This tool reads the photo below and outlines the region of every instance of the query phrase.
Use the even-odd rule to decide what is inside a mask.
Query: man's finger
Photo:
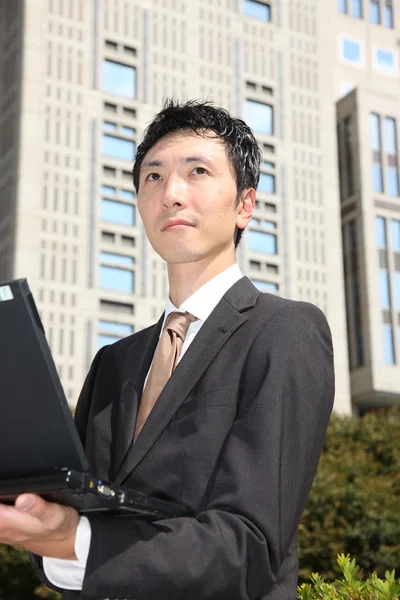
[[[22,494],[17,497],[15,504],[15,508],[23,512],[27,513],[31,516],[39,517],[43,516],[44,513],[48,507],[48,503],[44,499],[37,495],[33,494]]]

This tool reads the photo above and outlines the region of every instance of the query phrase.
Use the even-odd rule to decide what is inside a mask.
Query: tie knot
[[[196,321],[196,317],[187,312],[186,313],[172,312],[168,315],[165,324],[164,329],[168,330],[173,332],[184,341],[189,327],[192,322]]]

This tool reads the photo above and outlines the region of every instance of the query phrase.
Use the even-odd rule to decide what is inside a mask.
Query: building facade
[[[317,304],[326,313],[333,333],[337,382],[335,408],[341,414],[381,404],[384,398],[392,403],[400,400],[399,368],[400,348],[393,341],[399,329],[397,299],[380,305],[379,282],[387,280],[398,287],[396,200],[387,190],[373,191],[379,160],[393,187],[397,151],[374,148],[368,136],[374,118],[385,129],[388,117],[399,122],[395,99],[398,90],[396,21],[395,7],[389,2],[310,0],[72,0],[0,0],[0,280],[26,276],[33,290],[69,403],[74,405],[96,349],[153,323],[162,312],[167,290],[166,267],[147,242],[137,210],[131,172],[135,151],[145,128],[167,97],[208,99],[245,119],[255,132],[264,156],[254,217],[238,249],[238,261],[244,273],[262,290]],[[344,192],[349,156],[353,166],[353,192]],[[393,342],[393,364],[385,363],[390,329]],[[341,224],[343,218],[344,258],[343,262]]]

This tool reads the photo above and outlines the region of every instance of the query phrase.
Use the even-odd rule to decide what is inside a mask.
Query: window
[[[98,349],[106,345],[114,343],[118,341],[124,337],[133,333],[133,326],[129,324],[107,321],[102,320],[98,322],[98,327],[99,333],[97,337],[98,343]]]
[[[128,190],[121,190],[119,194],[120,198],[131,200],[135,199],[133,198],[135,197],[133,192]]]
[[[115,196],[116,194],[116,188],[114,187],[103,185],[101,188],[101,193],[108,196]]]
[[[384,145],[385,149],[388,154],[397,154],[397,145],[396,124],[396,120],[389,117],[385,117],[384,122]]]
[[[384,269],[380,269],[379,274],[379,281],[380,301],[380,305],[383,310],[390,310],[391,306],[390,294],[390,290],[389,275],[388,270]]]
[[[386,5],[384,9],[384,25],[388,28],[394,28],[393,13],[393,8],[391,5],[387,4]]]
[[[344,155],[345,160],[344,165],[345,172],[346,192],[346,197],[350,197],[355,193],[354,176],[353,160],[352,141],[352,117],[346,117],[343,122],[343,133]]]
[[[265,292],[274,292],[278,291],[278,284],[261,280],[251,279],[251,281],[260,291]]]
[[[267,22],[271,21],[271,9],[270,5],[265,3],[254,0],[244,0],[244,14],[255,18],[263,21],[267,21]]]
[[[121,128],[121,133],[126,136],[133,136],[136,134],[136,130],[133,128],[125,126],[124,126],[122,127]]]
[[[377,216],[376,219],[376,236],[378,248],[386,248],[387,246],[386,231],[386,221],[383,217]]]
[[[343,14],[346,14],[347,12],[347,0],[338,0],[338,11]]]
[[[103,122],[103,130],[108,131],[116,131],[117,127],[115,123],[109,122]]]
[[[388,166],[386,172],[387,170],[387,192],[390,196],[397,197],[399,196],[399,182],[398,171],[397,167]]]
[[[363,61],[361,42],[342,36],[342,57],[347,61],[353,64],[357,65],[361,65]]]
[[[100,265],[100,287],[104,289],[127,292],[134,292],[134,272],[126,269],[111,267],[104,265]]]
[[[362,0],[351,0],[351,15],[356,18],[362,18]]]
[[[135,260],[133,257],[129,256],[111,253],[105,252],[100,252],[100,261],[110,263],[114,265],[126,266],[130,266],[134,264]]]
[[[400,252],[400,221],[398,220],[392,220],[391,225],[391,241],[392,249],[396,252]]]
[[[377,193],[383,193],[384,189],[383,188],[383,172],[381,164],[379,163],[374,162],[373,165],[372,176],[373,174],[373,191]]]
[[[110,93],[129,98],[136,98],[136,69],[130,66],[107,60],[103,61],[103,90]]]
[[[250,251],[260,252],[268,254],[277,254],[277,239],[276,235],[269,233],[257,231],[249,230],[248,233],[248,247]]]
[[[374,113],[370,113],[369,118],[370,132],[370,136],[371,146],[373,150],[380,150],[381,148],[380,124],[380,119],[378,114]]]
[[[274,194],[275,192],[275,176],[271,174],[261,173],[259,182],[258,187],[258,191],[270,194]]]
[[[393,329],[391,325],[383,324],[383,331],[384,353],[384,357],[385,363],[389,365],[393,365],[395,361],[394,360],[394,346],[393,333]]]
[[[374,24],[380,24],[381,21],[380,10],[379,0],[371,0],[370,3],[370,22]]]
[[[132,205],[103,198],[101,201],[101,219],[104,221],[130,226],[135,225],[135,207]]]
[[[134,257],[105,252],[101,252],[100,257],[100,262],[105,264],[100,264],[99,280],[101,288],[126,292],[133,292],[135,283],[134,274],[132,268],[135,262]]]
[[[102,138],[102,152],[104,155],[123,160],[129,161],[133,161],[135,153],[135,143],[131,141],[126,140],[112,136],[104,134]]]
[[[250,100],[246,100],[244,108],[244,119],[246,122],[254,131],[270,135],[273,135],[273,106]]]
[[[374,48],[374,61],[375,69],[379,71],[384,74],[391,75],[397,75],[398,71],[397,57],[394,51],[390,50],[385,50],[381,48]]]
[[[396,271],[393,276],[394,287],[394,291],[395,305],[397,311],[400,312],[400,272]]]

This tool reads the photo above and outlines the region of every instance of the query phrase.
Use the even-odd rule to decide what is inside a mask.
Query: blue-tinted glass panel
[[[97,346],[98,350],[107,345],[113,344],[121,339],[120,337],[111,335],[98,334],[97,339]]]
[[[397,197],[399,196],[399,184],[398,169],[395,167],[387,167],[387,185],[388,189],[387,190],[388,194],[392,196]]]
[[[249,224],[255,226],[260,226],[261,224],[261,220],[257,218],[253,218],[251,219]]]
[[[392,249],[397,252],[400,252],[400,221],[398,220],[392,220],[391,225],[391,239]]]
[[[356,18],[362,18],[362,4],[361,0],[351,0],[351,15]]]
[[[101,288],[127,292],[134,292],[134,273],[131,271],[119,268],[101,265],[100,268],[100,275],[99,279]]]
[[[104,185],[101,188],[101,193],[105,195],[111,196],[115,196],[116,194],[116,189],[117,188]]]
[[[252,283],[261,291],[266,292],[273,292],[278,291],[278,284],[270,282],[263,281],[261,280],[251,279]]]
[[[128,190],[121,190],[119,193],[120,198],[126,199],[133,200],[134,198],[135,197],[133,192]]]
[[[133,226],[135,223],[135,207],[121,202],[111,201],[113,200],[102,199],[101,204],[101,219],[104,221],[130,226]]]
[[[370,139],[371,145],[372,150],[381,150],[380,122],[379,115],[375,113],[370,113],[369,118]]]
[[[384,137],[385,135],[384,143],[385,149],[387,153],[392,154],[397,154],[397,143],[396,124],[396,120],[389,117],[385,117],[384,122]]]
[[[389,274],[386,269],[380,269],[379,274],[379,282],[380,300],[380,304],[381,308],[385,310],[389,310],[391,306],[390,297],[390,291]]]
[[[255,131],[266,134],[271,135],[273,134],[273,107],[269,105],[254,101],[246,100],[244,108],[244,121]]]
[[[262,192],[270,194],[274,194],[275,192],[275,176],[271,174],[261,173],[259,182],[257,190]]]
[[[396,271],[395,270],[393,277],[394,297],[394,301],[396,310],[400,312],[400,272]]]
[[[373,191],[379,193],[383,193],[383,173],[381,165],[378,163],[373,163]]]
[[[386,71],[390,73],[394,73],[396,69],[395,68],[395,57],[394,52],[386,50],[380,49],[378,48],[376,51],[376,58],[378,66],[381,70]]]
[[[116,131],[117,127],[115,123],[108,122],[104,122],[103,125],[103,130],[108,131]]]
[[[268,254],[277,254],[277,239],[276,235],[271,234],[257,231],[249,230],[248,233],[248,246],[251,251],[260,252]]]
[[[107,332],[117,334],[122,336],[131,334],[133,331],[133,326],[129,324],[100,320],[98,323],[98,329],[103,332]]]
[[[394,28],[393,14],[393,10],[391,6],[385,6],[384,11],[384,25],[389,28]]]
[[[264,21],[271,21],[271,10],[270,5],[262,2],[258,2],[254,0],[244,0],[244,14],[258,19]]]
[[[133,161],[135,152],[135,144],[134,142],[107,135],[103,135],[102,142],[102,152],[103,154],[111,157],[128,161]]]
[[[361,63],[361,43],[345,38],[343,40],[343,48],[342,46],[343,57],[347,60],[356,63]]]
[[[376,232],[377,244],[379,248],[386,248],[387,246],[386,231],[386,222],[385,218],[378,216],[376,218]]]
[[[136,68],[111,61],[105,60],[103,63],[103,90],[114,94],[129,98],[136,98]]]
[[[267,229],[276,229],[277,225],[276,223],[271,221],[265,220],[263,224],[263,226]]]
[[[385,363],[390,365],[394,365],[394,348],[393,331],[392,326],[385,324],[384,323],[383,328],[384,355]]]
[[[275,164],[271,162],[265,161],[263,161],[261,165],[262,168],[269,169],[273,169],[275,168]]]
[[[338,11],[341,13],[346,14],[347,12],[347,0],[338,0]]]
[[[105,252],[100,252],[100,261],[122,266],[130,266],[135,263],[135,259],[132,257],[113,253]]]
[[[124,135],[129,136],[133,136],[136,134],[136,130],[133,128],[125,126],[124,125],[121,129],[121,133]]]
[[[375,0],[371,0],[370,5],[370,22],[374,24],[380,24],[380,8],[379,1]]]

